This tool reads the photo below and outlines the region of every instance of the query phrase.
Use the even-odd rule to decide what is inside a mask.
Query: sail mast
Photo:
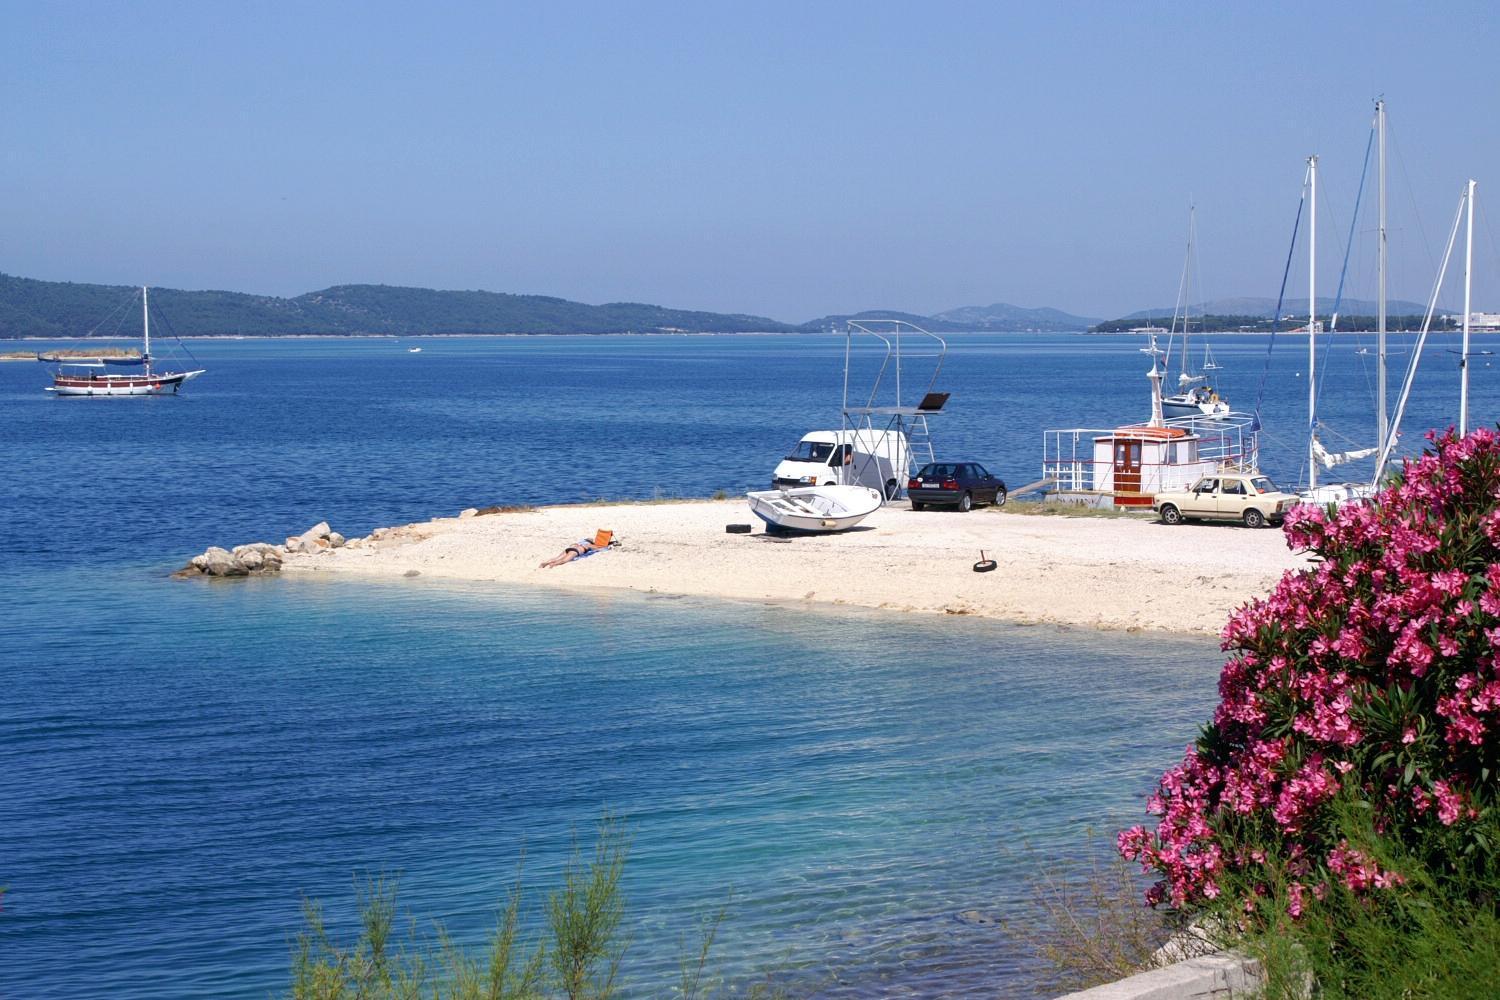
[[[1315,448],[1316,428],[1316,288],[1315,276],[1316,256],[1316,191],[1317,155],[1308,158],[1310,202],[1309,223],[1309,309],[1308,338],[1309,352],[1308,377],[1309,399],[1309,439],[1308,450],[1309,472],[1309,490],[1316,489],[1317,459]]]
[[[1190,314],[1193,285],[1192,264],[1195,234],[1195,204],[1190,204],[1190,214],[1187,253],[1184,268],[1183,295],[1183,330],[1182,349],[1180,361],[1179,391],[1185,386],[1188,380]]]
[[[1377,441],[1383,446],[1389,431],[1387,397],[1387,275],[1388,271],[1387,222],[1386,126],[1384,98],[1376,100],[1379,157],[1378,294],[1377,358]]]
[[[148,288],[144,285],[142,291],[143,313],[143,331],[144,335],[143,362],[147,375],[150,375],[150,341],[148,295]]]
[[[1476,182],[1471,178],[1467,183],[1466,196],[1467,223],[1463,323],[1462,330],[1462,346],[1460,360],[1461,379],[1459,421],[1459,434],[1464,437],[1468,431],[1468,400],[1469,378],[1468,365],[1471,322],[1471,293],[1474,201]]]

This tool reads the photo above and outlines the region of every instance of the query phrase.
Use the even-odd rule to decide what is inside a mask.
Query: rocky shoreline
[[[340,549],[382,548],[419,541],[431,535],[422,522],[399,526],[377,528],[368,536],[348,539],[324,521],[295,536],[289,536],[280,544],[261,541],[248,543],[228,549],[212,545],[172,574],[175,578],[216,577],[243,577],[279,573],[290,556],[317,555]],[[491,507],[483,509],[467,508],[455,520],[462,520],[487,514],[506,512],[514,508]],[[434,518],[432,524],[444,519]]]
[[[236,546],[232,550],[212,545],[172,575],[179,578],[190,578],[198,576],[221,577],[239,577],[279,573],[287,556],[299,553],[316,553],[341,548],[348,543],[343,535],[332,530],[325,520],[299,535],[287,537],[284,543],[254,542]]]

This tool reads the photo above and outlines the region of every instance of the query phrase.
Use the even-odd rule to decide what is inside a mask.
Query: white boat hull
[[[858,524],[882,505],[884,499],[878,490],[856,486],[822,486],[792,489],[750,492],[746,494],[752,512],[772,529],[811,533],[828,533],[846,530]]]
[[[1227,402],[1222,400],[1184,400],[1179,397],[1164,397],[1161,402],[1162,414],[1165,419],[1173,419],[1185,417],[1202,418],[1200,417],[1219,418],[1226,416],[1231,412]]]
[[[175,393],[183,383],[202,374],[204,369],[191,372],[129,375],[107,375],[94,378],[67,376],[56,376],[53,386],[47,387],[46,391],[62,396],[136,396]]]

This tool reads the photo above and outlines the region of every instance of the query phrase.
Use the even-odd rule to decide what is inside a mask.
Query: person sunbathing
[[[565,548],[562,553],[550,560],[545,561],[540,564],[540,568],[553,568],[594,553],[615,544],[612,538],[612,532],[601,530],[596,535],[594,539],[581,539]]]

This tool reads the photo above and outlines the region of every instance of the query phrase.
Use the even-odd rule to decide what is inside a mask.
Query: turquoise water
[[[626,818],[634,846],[625,881],[631,944],[626,975],[636,995],[662,995],[696,920],[728,905],[714,964],[733,981],[772,971],[801,995],[1030,995],[1028,958],[1006,929],[962,923],[963,910],[1028,920],[1026,875],[1084,850],[1089,825],[1108,832],[1140,812],[1140,793],[1210,708],[1213,644],[1002,626],[984,622],[623,597],[515,595],[423,584],[388,586],[268,579],[221,585],[106,583],[85,576],[68,581],[109,603],[111,619],[57,626],[41,620],[47,595],[27,594],[3,631],[7,645],[28,634],[32,657],[12,665],[0,744],[7,895],[0,949],[17,996],[261,996],[283,985],[302,895],[324,898],[335,920],[349,921],[354,872],[400,872],[404,902],[472,943],[481,940],[521,860],[533,903],[554,883],[575,827],[586,842],[604,809]]]
[[[205,546],[281,537],[325,518],[347,534],[480,504],[730,492],[762,485],[777,457],[806,430],[835,424],[843,341],[822,337],[428,339],[420,356],[388,341],[217,342],[192,346],[209,373],[175,399],[51,400],[40,365],[0,364],[0,677],[0,885],[0,996],[263,997],[284,988],[303,895],[324,899],[336,924],[348,926],[357,873],[400,872],[404,903],[477,944],[520,865],[534,904],[605,809],[625,817],[634,845],[627,875],[630,995],[662,995],[700,919],[728,905],[714,965],[734,983],[771,973],[801,996],[1033,996],[1038,979],[1013,926],[965,923],[962,912],[1028,921],[1028,878],[1086,853],[1090,826],[1104,838],[1141,815],[1145,792],[1210,712],[1219,657],[1214,641],[1009,627],[981,621],[629,597],[565,596],[447,587],[421,580],[385,585],[270,579],[211,584],[168,581],[165,573]],[[1127,338],[991,336],[957,337],[944,381],[955,399],[933,430],[942,453],[982,459],[1015,484],[1037,477],[1042,427],[1106,424],[1143,415],[1143,358]],[[1295,471],[1295,454],[1274,447],[1299,431],[1297,358],[1280,353],[1267,399],[1268,457]],[[1214,345],[1231,396],[1253,396],[1264,341],[1235,337]],[[1410,426],[1451,422],[1444,371],[1432,371]],[[1349,374],[1328,405],[1353,424],[1363,412],[1361,382]],[[1483,420],[1500,411],[1493,381],[1476,370],[1474,412]]]

